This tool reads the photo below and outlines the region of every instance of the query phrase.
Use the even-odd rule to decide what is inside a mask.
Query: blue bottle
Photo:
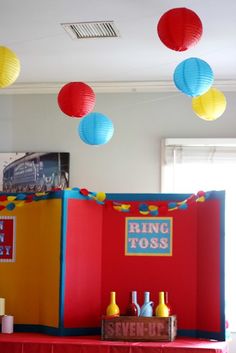
[[[153,304],[155,304],[151,301],[150,300],[150,292],[144,292],[144,302],[141,308],[140,312],[140,316],[147,317],[152,317],[153,315]]]

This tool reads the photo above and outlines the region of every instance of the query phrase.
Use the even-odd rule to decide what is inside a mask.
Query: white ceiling
[[[174,69],[184,59],[195,56],[207,61],[212,68],[216,80],[236,80],[236,0],[191,0],[187,1],[179,0],[42,0],[1,0],[0,23],[0,45],[6,46],[15,51],[21,62],[21,71],[16,84],[50,83],[75,81],[92,82],[134,82],[171,81]],[[157,35],[156,27],[159,19],[166,11],[175,7],[186,7],[196,12],[202,21],[203,27],[203,36],[195,47],[184,52],[173,51],[164,46]],[[94,21],[104,20],[113,20],[120,34],[120,38],[92,39],[72,40],[62,27],[60,23]]]

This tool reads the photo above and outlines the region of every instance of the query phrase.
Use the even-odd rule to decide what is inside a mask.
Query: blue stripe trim
[[[91,336],[92,335],[100,335],[101,333],[101,329],[100,327],[90,328],[59,328],[47,326],[39,325],[33,325],[15,324],[14,327],[14,332],[19,332],[38,333],[42,333],[51,335],[62,336],[71,336],[75,335],[80,336],[87,335]]]
[[[192,195],[193,194],[139,194],[132,194],[118,193],[120,194],[114,193],[107,193],[106,196],[106,200],[119,201],[149,201],[159,201],[166,200],[181,201]],[[70,190],[66,190],[62,192],[66,193],[65,194],[65,197],[68,197],[72,199],[87,200],[92,202],[96,202],[88,197],[81,195],[78,191]]]
[[[106,200],[117,201],[147,201],[145,202],[152,201],[167,201],[171,200],[176,201],[182,201],[192,195],[190,194],[106,194]]]
[[[225,193],[223,190],[222,192],[218,192],[218,197],[220,200],[220,301],[221,331],[220,336],[218,339],[222,340],[226,340],[226,336],[225,309]]]
[[[204,331],[200,330],[183,330],[179,329],[181,330],[177,330],[177,336],[182,337],[189,337],[203,339],[211,339],[221,341],[225,341],[224,337],[222,336],[221,332]]]
[[[184,337],[189,337],[196,338],[198,337],[197,330],[186,330],[178,329],[177,332],[177,336]]]
[[[100,327],[97,327],[93,328],[63,328],[60,333],[62,334],[60,335],[68,336],[79,335],[77,336],[92,335],[101,335],[101,329]]]
[[[61,263],[60,272],[60,291],[59,312],[59,325],[61,329],[63,328],[64,324],[64,311],[65,291],[65,274],[66,268],[65,270],[66,262],[66,238],[67,218],[67,211],[68,199],[65,194],[63,194],[61,210],[62,214],[61,227],[61,239],[60,260],[60,265]]]
[[[106,200],[119,201],[163,201],[167,201],[171,200],[176,201],[183,201],[193,194],[188,193],[180,194],[173,193],[167,194],[160,193],[154,194],[155,193],[150,194],[138,193],[106,193]],[[39,200],[52,199],[68,198],[93,201],[89,197],[81,195],[78,188],[78,190],[61,190],[53,192],[46,192],[47,195],[44,197],[39,197]],[[209,199],[214,198],[218,198],[218,193],[222,191],[209,191]],[[17,194],[15,193],[4,193],[0,192],[0,195],[7,195],[12,196]],[[34,194],[35,193],[27,193],[27,195]]]
[[[142,200],[149,201],[169,200],[178,201],[182,201],[193,194],[188,193],[180,194],[173,193],[167,194],[160,193],[154,194],[155,193],[150,194],[130,193],[106,193],[106,200],[112,200],[116,201],[120,200],[125,201],[144,201]],[[53,192],[47,191],[45,197],[39,195],[38,201],[48,199],[54,199],[66,197],[67,198],[86,200],[91,200],[90,198],[79,193],[79,187],[78,190],[61,190]],[[222,191],[209,191],[209,199],[214,198],[218,198],[218,193]],[[0,192],[0,195],[15,196],[20,193],[6,193]],[[28,193],[24,195],[34,195],[36,193]]]
[[[101,335],[101,327],[89,328],[57,328],[48,326],[36,325],[32,325],[14,324],[14,332],[44,333],[46,334],[60,336],[71,336],[76,335],[80,336],[87,335],[91,336],[94,335]],[[177,330],[177,337],[188,337],[205,339],[209,339],[209,338],[221,341],[226,341],[221,335],[221,333],[211,332],[212,331],[190,330]]]
[[[106,200],[117,201],[171,201],[182,201],[193,195],[194,194],[184,193],[179,194],[173,193],[165,194],[161,193],[155,194],[117,194],[109,193],[107,194],[106,195]],[[224,191],[209,191],[208,193],[207,191],[208,199],[219,199],[219,195],[224,193]]]
[[[178,193],[180,194],[172,193],[167,194],[161,193],[146,193],[148,194],[140,193],[106,193],[106,200],[115,201],[171,201],[182,201],[193,195],[192,193]],[[77,190],[64,190],[63,192],[66,198],[85,200],[86,200],[94,202],[96,201],[92,200],[88,197],[81,195],[79,191]],[[216,191],[212,190],[214,191],[207,191],[207,195],[208,199],[219,199],[219,195],[222,193],[223,196],[224,192],[225,191]]]

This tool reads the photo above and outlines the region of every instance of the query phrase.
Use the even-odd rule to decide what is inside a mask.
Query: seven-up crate
[[[101,338],[102,340],[125,341],[172,341],[175,339],[177,331],[177,319],[175,315],[167,317],[143,317],[123,316],[110,318],[108,317],[102,317],[102,327]]]

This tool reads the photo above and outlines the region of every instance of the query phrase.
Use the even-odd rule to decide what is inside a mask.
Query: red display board
[[[100,326],[101,300],[101,265],[102,243],[102,208],[94,202],[90,202],[84,200],[68,199],[66,236],[64,245],[65,247],[65,255],[64,270],[65,276],[62,285],[65,289],[63,293],[64,299],[64,312],[63,323],[65,328],[75,328],[79,327],[90,328]]]
[[[188,195],[138,195],[116,194],[107,195],[107,202],[104,206],[88,201],[68,198],[66,237],[65,250],[66,248],[64,291],[64,307],[63,316],[64,328],[93,327],[98,323],[108,304],[110,291],[115,291],[117,295],[117,302],[123,314],[128,301],[130,291],[134,290],[138,291],[138,302],[142,304],[144,291],[150,291],[152,300],[157,305],[159,291],[168,291],[172,313],[177,315],[178,321],[178,335],[225,340],[224,287],[224,192],[211,192],[209,197],[203,202],[192,202],[187,209],[166,210],[164,217],[171,217],[172,229],[172,251],[166,257],[159,253],[155,254],[127,254],[127,218],[139,219],[144,224],[150,216],[146,217],[140,213],[140,203],[144,202],[148,205],[154,205],[159,202],[165,203],[184,200]],[[114,201],[129,204],[129,212],[120,212],[114,209]],[[142,240],[142,244],[146,247],[147,241]],[[155,216],[152,220],[157,220],[159,216]]]

